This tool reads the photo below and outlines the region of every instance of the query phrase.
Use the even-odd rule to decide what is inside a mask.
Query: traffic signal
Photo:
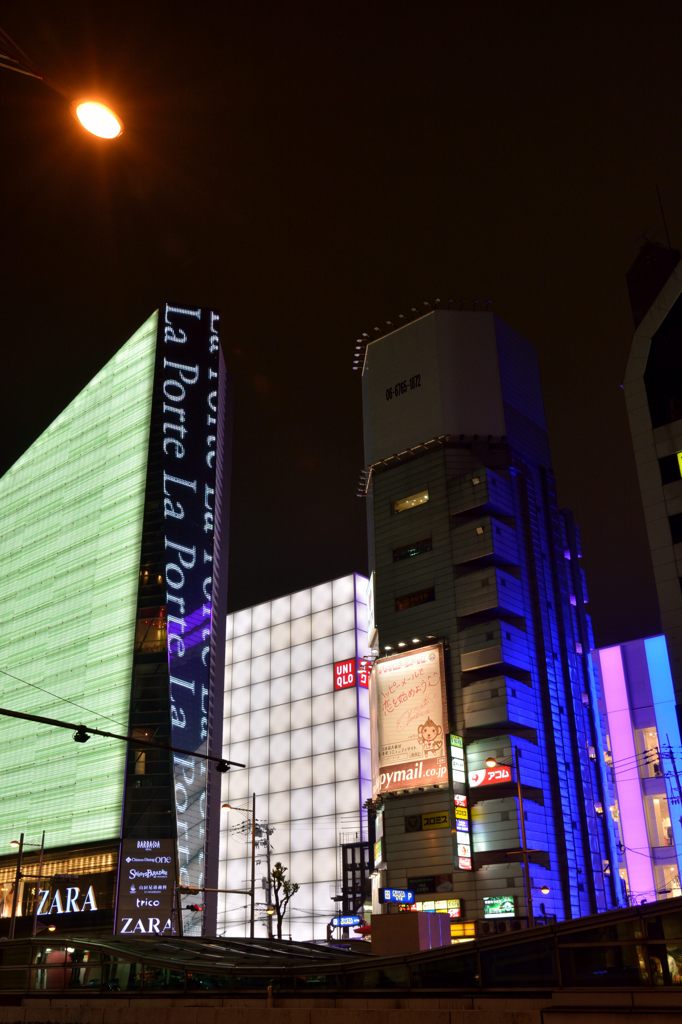
[[[198,904],[194,903],[185,906],[184,909],[186,910],[190,910],[194,912],[203,912],[204,908],[204,904]]]

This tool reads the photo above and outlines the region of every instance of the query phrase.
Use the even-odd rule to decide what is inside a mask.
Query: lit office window
[[[395,607],[397,611],[405,610],[426,603],[431,602],[435,600],[435,588],[430,587],[395,598]]]
[[[397,500],[393,502],[393,513],[400,513],[418,506],[424,504],[429,501],[429,494],[428,489],[425,489]]]
[[[397,548],[393,550],[393,561],[399,561],[415,557],[420,554],[428,552],[432,550],[432,538],[428,537]]]
[[[644,800],[647,822],[648,838],[652,847],[664,847],[673,845],[673,833],[667,797],[663,794],[654,796],[645,795]]]
[[[658,734],[655,726],[634,729],[635,744],[638,756],[640,778],[662,777],[662,769],[660,761]]]
[[[682,896],[682,891],[679,874],[679,869],[676,863],[672,864],[654,864],[654,874],[656,886],[656,894],[657,898],[672,898]]]

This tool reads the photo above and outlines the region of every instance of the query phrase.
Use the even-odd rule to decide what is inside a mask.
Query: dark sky
[[[624,275],[644,237],[666,241],[655,188],[659,186],[673,246],[682,243],[679,44],[682,21],[678,2],[619,5],[429,2],[171,2],[103,3],[5,0],[0,23],[65,95],[97,88],[122,112],[128,131],[116,145],[99,144],[80,133],[58,94],[27,78],[0,71],[0,151],[2,155],[2,426],[3,472],[164,298],[214,306],[221,310],[224,348],[235,380],[235,418],[230,605],[236,608],[356,569],[366,571],[364,504],[354,495],[362,463],[360,382],[350,369],[355,336],[427,298],[491,298],[496,312],[533,342],[539,352],[560,500],[574,510],[583,528],[585,562],[598,643],[613,642],[656,631],[658,621],[621,386],[632,332]]]

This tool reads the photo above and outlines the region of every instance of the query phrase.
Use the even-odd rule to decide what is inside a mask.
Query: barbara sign
[[[448,729],[444,692],[444,664],[441,644],[434,645],[380,659],[374,663],[370,693],[372,724],[375,742],[373,746],[373,778],[375,795],[403,789],[447,783],[448,775],[445,742]]]

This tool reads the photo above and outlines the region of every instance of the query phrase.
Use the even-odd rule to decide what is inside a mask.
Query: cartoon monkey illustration
[[[417,731],[418,740],[422,746],[424,756],[437,756],[442,752],[443,740],[443,730],[441,726],[437,724],[429,717],[424,723],[420,725]]]

